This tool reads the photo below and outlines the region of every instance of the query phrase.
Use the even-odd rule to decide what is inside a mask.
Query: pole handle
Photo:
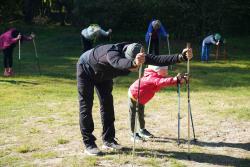
[[[140,65],[139,70],[139,80],[141,78],[142,72],[142,65]],[[144,47],[141,47],[140,52],[140,53],[144,53]],[[139,81],[139,83],[140,83],[140,82]]]

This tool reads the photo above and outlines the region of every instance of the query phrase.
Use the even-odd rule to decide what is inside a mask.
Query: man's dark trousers
[[[92,111],[94,96],[94,87],[96,91],[99,99],[100,105],[100,109],[102,125],[103,126],[102,133],[102,140],[108,142],[113,140],[115,136],[115,130],[114,123],[115,119],[113,105],[113,95],[112,97],[113,81],[111,80],[99,81],[95,81],[94,76],[94,72],[92,68],[88,64],[84,63],[80,64],[78,61],[77,66],[77,76],[78,94],[80,109],[80,128],[84,143],[86,147],[90,146],[94,143],[96,139],[94,135],[92,134],[94,130],[94,124],[92,115]]]

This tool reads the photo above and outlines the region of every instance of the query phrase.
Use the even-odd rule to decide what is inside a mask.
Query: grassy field
[[[75,73],[75,65],[81,53],[81,46],[79,34],[80,30],[67,27],[50,26],[44,27],[36,27],[22,27],[26,32],[33,31],[37,34],[36,43],[41,66],[42,75],[39,75],[36,64],[34,50],[32,43],[27,42],[22,45],[21,52],[21,71],[18,70],[18,48],[15,49],[14,62],[15,76],[8,78],[0,76],[0,166],[106,166],[171,166],[175,167],[188,166],[250,166],[250,105],[249,101],[250,93],[250,51],[249,47],[250,37],[227,37],[227,48],[229,59],[215,61],[213,56],[209,63],[204,64],[199,61],[199,43],[193,43],[194,53],[194,58],[191,62],[191,72],[192,76],[190,85],[192,110],[197,141],[191,143],[191,161],[187,157],[187,98],[185,86],[181,88],[181,145],[177,146],[177,95],[175,87],[165,89],[158,93],[153,100],[146,105],[146,126],[157,138],[136,144],[136,155],[133,161],[132,156],[132,150],[133,142],[130,141],[128,123],[127,88],[139,76],[136,72],[128,76],[116,78],[113,91],[116,115],[116,135],[120,142],[126,149],[121,152],[106,152],[104,156],[94,157],[89,157],[83,154],[84,149],[81,139],[78,121],[78,106]],[[96,95],[93,110],[95,125],[94,133],[97,138],[97,143],[101,148],[101,125],[98,101]],[[180,51],[185,45],[185,41],[170,41],[173,52]],[[175,66],[176,71],[170,71],[171,76],[187,70],[184,63]],[[117,34],[113,34],[112,41],[118,41],[123,38],[129,40],[127,34]],[[143,41],[143,33],[132,38],[133,42],[137,38]],[[165,45],[162,52],[168,53]],[[4,73],[1,68],[0,73]]]

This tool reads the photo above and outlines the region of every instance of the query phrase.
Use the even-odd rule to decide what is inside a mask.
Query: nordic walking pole
[[[188,70],[190,70],[189,63],[189,58],[187,61],[187,73],[188,75],[190,71]],[[190,47],[191,49],[191,44],[188,42],[186,47],[189,49]]]
[[[187,65],[187,72],[188,76],[187,79],[188,83],[187,81],[188,85],[187,83],[188,89],[188,108],[191,120],[193,133],[194,139],[195,142],[196,140],[195,133],[193,120],[192,115],[191,109],[190,96],[190,88],[189,84],[190,70],[189,60],[188,58]],[[190,48],[191,46],[191,44],[189,43],[187,43],[187,48]]]
[[[194,124],[193,121],[191,109],[190,98],[190,93],[189,94],[189,105],[188,103],[190,114],[191,121],[193,133],[194,140],[193,138],[194,142],[198,141],[197,140],[195,136]],[[188,85],[188,91],[190,92],[190,91],[189,84]],[[189,82],[189,80],[187,81]]]
[[[168,50],[168,53],[170,56],[171,52],[170,54],[170,48],[169,35],[167,37]],[[170,69],[172,70],[172,65],[170,65]]]
[[[18,56],[19,65],[18,70],[19,68],[19,76],[21,73],[21,40],[20,38],[18,42],[19,50],[19,58]],[[21,35],[20,32],[19,35]]]
[[[177,78],[177,86],[178,100],[178,145],[180,145],[180,80],[181,79]]]
[[[186,83],[187,87],[188,101],[188,159],[190,159],[190,120],[191,120],[193,132],[194,137],[194,141],[196,141],[194,127],[192,116],[191,110],[190,95],[190,87],[189,83],[190,71],[190,67],[189,60],[188,58],[187,65],[187,76]],[[187,43],[187,47],[188,49],[191,48],[191,44],[189,43]]]
[[[136,129],[137,123],[136,124],[137,120],[137,115],[139,111],[139,107],[140,93],[140,84],[142,73],[142,65],[140,65],[139,69],[139,73],[138,88],[138,94],[136,104],[135,120],[134,122],[135,122],[134,128],[134,132],[133,137],[134,138],[133,143],[133,164],[134,164],[135,148],[135,136],[136,132],[135,132],[137,128]],[[144,48],[142,47],[140,51],[140,53],[144,53]]]
[[[134,120],[135,124],[134,126],[133,141],[133,158],[134,160],[135,146],[135,136],[136,132],[135,132],[137,128],[136,126],[137,124],[137,112],[139,112],[139,106],[140,90],[140,80],[142,73],[142,65],[140,65],[139,70],[139,76],[138,89],[138,93],[136,107],[137,107],[135,115],[135,122]],[[150,49],[151,35],[150,35],[148,47],[147,52],[149,54]],[[142,47],[140,51],[140,53],[143,53],[144,52],[144,48]]]
[[[170,45],[169,40],[169,36],[167,36],[168,49],[169,54],[170,56]]]
[[[190,96],[189,85],[189,80],[188,82],[189,78],[188,78],[187,82],[188,92],[188,159],[190,159]],[[189,62],[189,58],[187,61],[187,75],[189,75],[190,69],[189,64],[190,66]],[[191,44],[189,43],[187,43],[187,48],[189,49]]]
[[[149,42],[147,52],[148,55],[150,51],[151,38],[152,35],[149,35]]]
[[[35,55],[37,63],[38,70],[40,75],[41,75],[40,65],[39,58],[37,52],[37,50],[35,40],[36,39],[32,38],[35,52]],[[32,34],[33,34],[33,33],[32,32]]]

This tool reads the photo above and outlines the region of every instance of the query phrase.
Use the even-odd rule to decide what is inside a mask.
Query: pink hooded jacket
[[[174,79],[174,77],[163,77],[153,70],[149,68],[146,68],[144,71],[144,75],[141,79],[140,84],[140,98],[139,103],[144,105],[151,99],[152,99],[156,92],[158,92],[161,88],[169,86],[173,86],[177,84],[177,80]],[[138,92],[138,84],[139,80],[137,80],[130,86],[129,91],[129,95],[131,99],[137,100]]]
[[[11,29],[4,33],[0,36],[0,50],[3,50],[9,47],[13,44],[19,41],[18,40],[18,39],[12,37],[12,35],[13,31],[17,31],[16,30],[15,28],[11,28]],[[28,41],[33,39],[31,37],[23,36],[22,34],[22,37],[23,39]]]

